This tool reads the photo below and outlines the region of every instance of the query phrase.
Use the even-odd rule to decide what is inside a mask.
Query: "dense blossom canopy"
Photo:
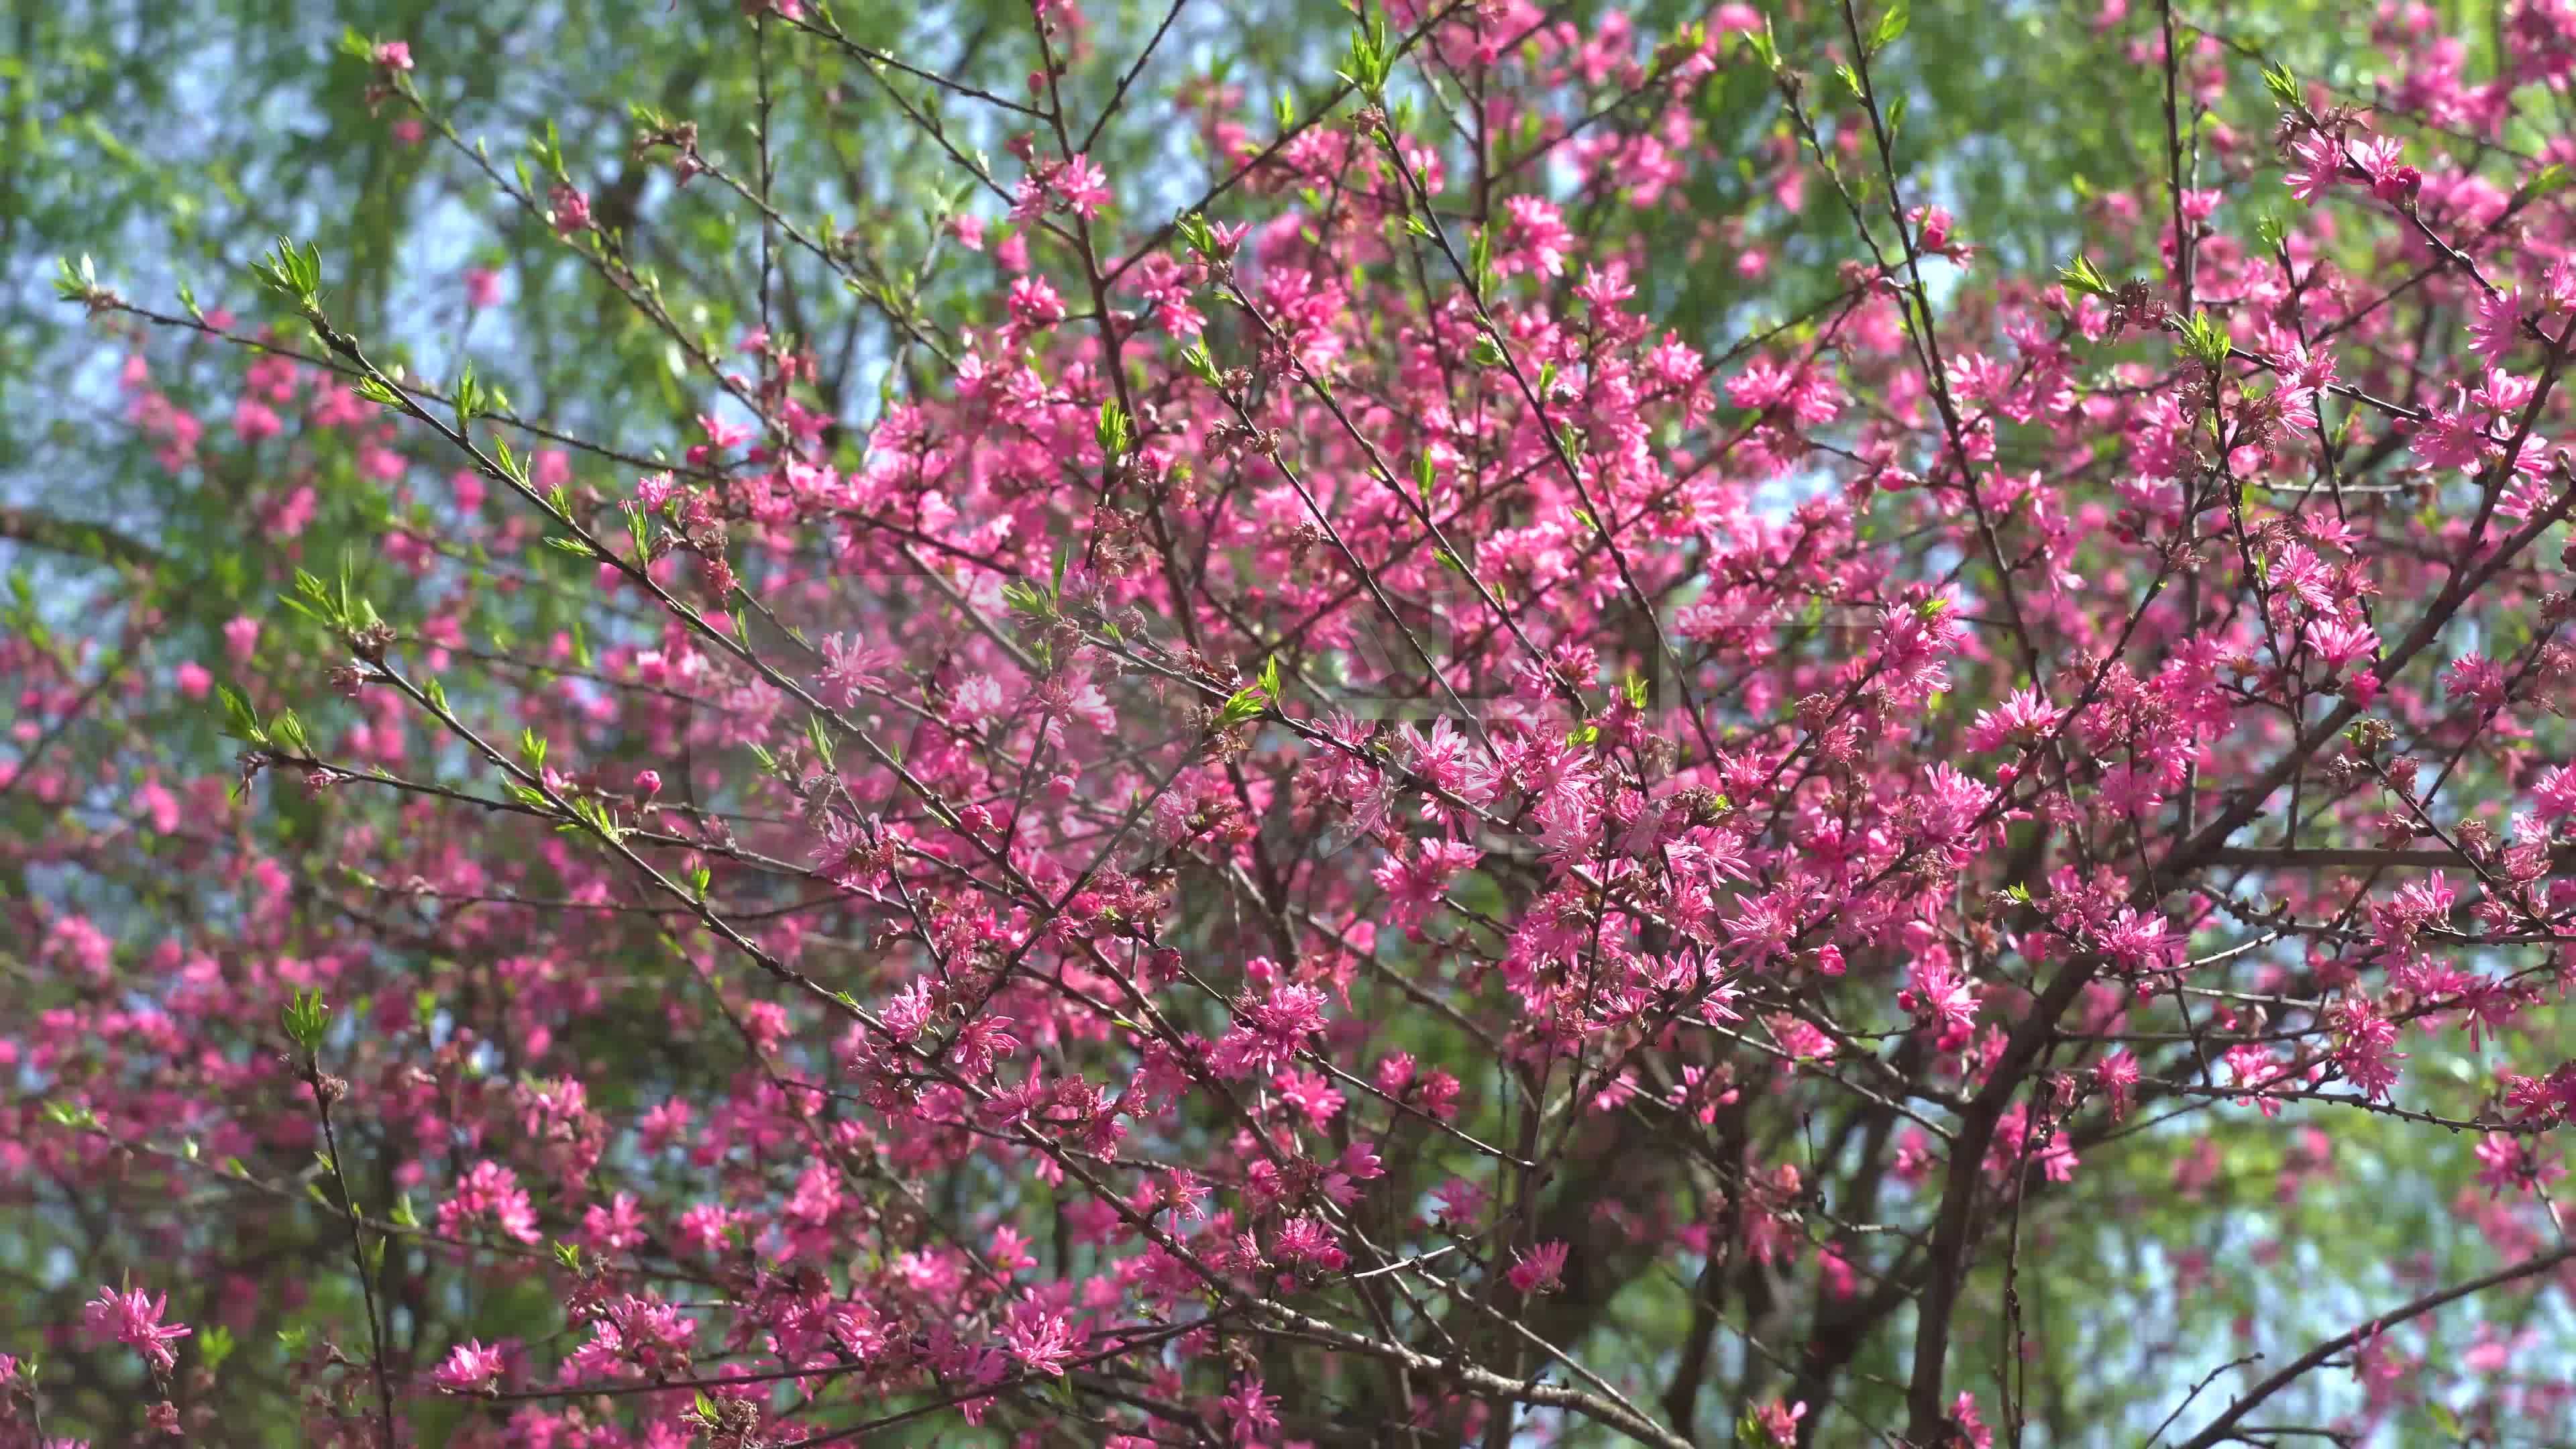
[[[0,1445],[252,1439],[251,1418],[310,1443],[1304,1445],[2568,1442],[2575,1267],[2555,1135],[2576,1112],[2563,994],[2576,973],[2570,410],[2558,389],[2576,345],[2576,142],[2542,140],[2576,70],[2576,10],[2516,0],[2473,48],[2416,6],[2377,18],[2386,66],[2348,86],[2301,78],[2171,10],[2105,6],[2102,45],[2162,82],[2136,175],[2085,183],[2089,246],[2055,272],[1998,268],[1886,89],[1905,7],[1722,4],[1669,35],[1511,0],[1366,6],[1331,87],[1272,118],[1217,74],[1131,88],[1158,44],[1037,0],[1025,88],[1005,95],[864,45],[819,4],[752,0],[733,42],[759,54],[755,129],[727,136],[638,105],[630,158],[742,223],[737,247],[655,265],[581,142],[542,128],[516,159],[459,128],[435,81],[476,58],[352,34],[347,59],[390,124],[615,298],[601,335],[649,335],[688,438],[512,398],[519,334],[463,329],[447,364],[402,361],[334,297],[334,256],[282,240],[252,275],[154,303],[87,259],[63,265],[150,466],[253,517],[265,604],[190,634],[166,608],[66,620],[32,572],[0,637],[16,717],[0,773],[9,821],[0,1021]],[[827,61],[897,101],[961,182],[908,257],[885,256],[773,163],[768,107]],[[1723,216],[1677,257],[1621,228],[1721,168],[1845,253],[1775,258]],[[1722,338],[1683,334],[1657,312],[1682,267],[1825,279]],[[886,329],[874,405],[850,408],[821,375],[846,314]],[[1779,146],[1725,153],[1701,117],[1726,86],[1777,109]],[[1104,132],[1170,126],[1198,160],[1113,171]],[[2356,1218],[2405,1211],[2440,1235],[2354,1268]],[[508,277],[479,265],[451,279],[462,318],[503,309]],[[721,332],[695,294],[731,278],[754,302]],[[924,303],[930,273],[971,279],[963,311]]]

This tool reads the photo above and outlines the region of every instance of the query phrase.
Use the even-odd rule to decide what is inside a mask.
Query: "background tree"
[[[8,395],[6,897],[0,1435],[312,1442],[1510,1442],[2564,1440],[2567,1264],[2549,1135],[2576,1098],[2561,1052],[2565,469],[2553,449],[2571,302],[2556,115],[2575,42],[2552,7],[2342,11],[1473,5],[1132,7],[81,7],[16,17],[10,68]]]

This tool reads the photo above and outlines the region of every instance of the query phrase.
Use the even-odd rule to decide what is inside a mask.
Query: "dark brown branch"
[[[2283,1388],[2340,1353],[2377,1334],[2464,1297],[2546,1271],[2576,1257],[2576,1244],[2568,1244],[2524,1259],[2489,1275],[2428,1294],[2318,1345],[2235,1400],[2229,1408],[2180,1449],[2208,1449],[2224,1441],[2246,1414]]]

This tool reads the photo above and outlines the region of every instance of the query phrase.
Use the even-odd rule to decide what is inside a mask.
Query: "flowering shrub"
[[[461,131],[425,83],[470,58],[350,37],[382,111],[624,301],[602,332],[664,350],[689,436],[513,400],[520,337],[474,338],[433,374],[358,329],[319,250],[282,240],[225,308],[138,302],[85,259],[59,283],[119,360],[123,416],[170,476],[256,514],[274,606],[209,624],[221,657],[177,656],[167,616],[65,622],[25,590],[0,645],[19,710],[0,798],[44,827],[10,835],[0,1246],[42,1315],[2,1317],[0,1436],[237,1436],[250,1415],[317,1444],[817,1445],[965,1434],[1020,1444],[1970,1443],[2467,1436],[2572,1426],[2556,1132],[2576,1109],[2561,996],[2575,968],[2567,516],[2576,500],[2558,386],[2576,331],[2567,141],[2521,144],[2576,48],[2557,8],[2512,4],[2488,75],[2412,10],[2380,22],[2402,64],[2359,102],[2159,15],[2101,21],[2165,85],[2155,165],[2087,203],[2095,244],[2046,277],[1998,271],[1922,170],[1883,78],[1906,11],[1717,9],[1669,37],[1563,22],[1523,0],[1372,8],[1322,98],[1269,129],[1217,80],[1181,91],[1208,182],[1108,171],[1094,142],[1151,103],[1069,83],[1097,52],[1131,80],[1157,48],[1040,0],[1025,90],[1008,96],[862,46],[818,5],[745,5],[767,99],[824,56],[897,97],[967,183],[924,247],[980,280],[969,317],[810,207],[768,152],[639,106],[633,152],[741,223],[735,245],[657,265],[551,130],[513,167]],[[1769,93],[1786,143],[1749,162],[1780,208],[1838,212],[1856,240],[1832,294],[1715,344],[1658,323],[1669,259],[1610,226],[1720,155],[1693,120],[1713,86]],[[837,307],[888,329],[878,406],[853,411],[821,381]],[[2421,1255],[2324,1271],[2372,1212],[2422,1228]],[[739,279],[755,302],[720,336],[690,293]],[[317,518],[369,549],[305,558]],[[474,310],[501,305],[498,272],[457,278]]]

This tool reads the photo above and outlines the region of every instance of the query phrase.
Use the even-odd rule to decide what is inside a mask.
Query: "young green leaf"
[[[288,1004],[281,1009],[280,1022],[287,1034],[308,1056],[318,1051],[327,1028],[330,1011],[317,988],[304,988],[296,991]]]
[[[1874,32],[1873,50],[1882,50],[1904,35],[1910,23],[1910,0],[1894,0],[1882,16]]]

